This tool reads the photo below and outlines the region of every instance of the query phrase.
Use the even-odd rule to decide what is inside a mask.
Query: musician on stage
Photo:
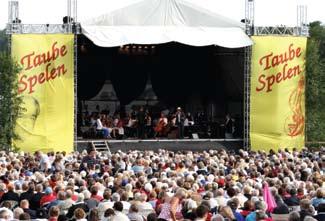
[[[145,137],[145,123],[146,123],[145,121],[146,115],[144,111],[144,109],[141,105],[139,112],[137,114],[138,130],[138,138],[140,139],[144,139]]]
[[[179,139],[183,139],[184,137],[184,124],[185,118],[186,118],[184,113],[180,107],[178,107],[176,112],[175,114],[176,118],[175,120],[175,124],[178,128],[178,135]]]
[[[168,120],[162,112],[160,116],[160,117],[155,128],[154,127],[155,133],[155,137],[160,137],[165,135],[165,130],[168,123]]]
[[[231,114],[227,114],[226,116],[226,120],[224,126],[225,124],[225,138],[228,139],[233,139],[233,135],[234,129],[233,124],[233,120],[230,115]]]

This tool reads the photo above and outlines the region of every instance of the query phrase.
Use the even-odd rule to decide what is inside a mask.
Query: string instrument
[[[162,133],[164,130],[166,126],[166,124],[164,118],[160,118],[159,121],[154,129],[154,131],[158,133]]]
[[[287,134],[291,137],[294,137],[300,135],[304,133],[304,123],[305,119],[303,111],[303,96],[305,83],[303,75],[299,80],[298,85],[291,93],[289,99],[289,103],[288,101],[292,114],[288,116],[285,122],[285,130]]]

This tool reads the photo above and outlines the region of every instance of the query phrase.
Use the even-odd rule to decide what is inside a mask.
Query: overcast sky
[[[255,0],[255,24],[260,26],[281,25],[285,25],[292,26],[296,25],[297,5],[303,4],[308,6],[308,22],[318,20],[325,23],[325,0]],[[19,0],[20,7],[19,8],[20,18],[24,24],[34,24],[61,23],[63,18],[67,13],[67,0]],[[131,2],[140,1],[138,0],[78,0],[78,20],[81,21],[91,18],[124,6]],[[245,0],[187,0],[208,9],[212,11],[239,21],[244,18],[245,10]],[[8,0],[0,0],[0,29],[4,28],[8,19]]]

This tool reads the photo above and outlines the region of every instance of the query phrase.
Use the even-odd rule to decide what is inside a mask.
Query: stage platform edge
[[[77,151],[81,152],[82,151],[87,148],[88,143],[94,141],[106,141],[110,148],[111,152],[115,152],[119,150],[124,151],[135,150],[139,150],[143,151],[147,150],[151,150],[155,151],[159,149],[164,149],[172,151],[181,151],[185,150],[190,151],[200,151],[212,149],[216,150],[221,149],[238,151],[238,150],[243,148],[243,139],[175,139],[139,140],[114,140],[106,139],[96,140],[82,139],[77,141]]]

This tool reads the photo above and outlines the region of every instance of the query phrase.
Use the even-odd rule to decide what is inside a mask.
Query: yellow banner
[[[22,102],[21,107],[24,109],[17,121],[16,127],[16,131],[20,139],[14,141],[14,144],[21,150],[28,152],[32,152],[39,150],[44,152],[53,151],[65,151],[70,152],[73,150],[74,118],[74,64],[73,60],[74,52],[74,36],[61,34],[47,34],[45,35],[37,34],[12,35],[12,57],[21,65],[22,70],[18,77],[19,87],[19,93],[22,97]]]
[[[291,149],[304,147],[305,133],[305,67],[306,45],[307,39],[304,37],[292,37],[257,36],[253,37],[254,43],[252,53],[252,66],[250,108],[250,139],[252,150],[263,150],[267,151],[271,149],[276,150],[286,148]]]

